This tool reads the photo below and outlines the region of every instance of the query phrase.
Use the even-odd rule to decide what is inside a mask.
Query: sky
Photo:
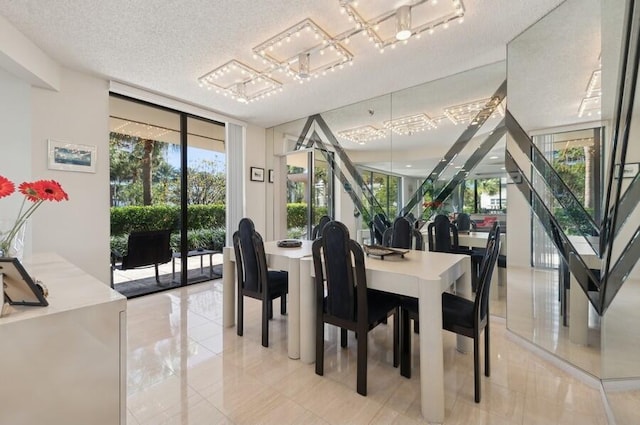
[[[224,153],[192,147],[188,147],[187,149],[188,167],[196,167],[200,162],[204,160],[217,162],[218,166],[220,172],[225,172],[226,168],[226,158]],[[169,148],[167,155],[167,162],[175,168],[180,169],[180,152]]]

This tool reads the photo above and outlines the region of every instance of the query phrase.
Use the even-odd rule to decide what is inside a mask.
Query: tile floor
[[[260,346],[260,324],[259,303],[248,298],[246,302],[244,337],[237,336],[235,328],[223,329],[222,324],[222,282],[218,280],[135,299],[128,301],[128,346],[127,425],[168,424],[424,424],[420,416],[417,341],[414,341],[413,378],[409,380],[400,376],[399,371],[391,366],[391,325],[379,326],[369,336],[368,397],[362,397],[355,392],[355,341],[351,334],[348,349],[340,348],[335,328],[328,329],[325,350],[325,376],[314,374],[314,366],[288,359],[286,353],[286,317],[280,316],[277,309],[270,327],[270,348]],[[599,390],[578,380],[522,347],[505,329],[504,320],[494,319],[491,324],[491,378],[482,377],[482,402],[476,405],[473,400],[473,377],[472,354],[462,355],[455,350],[455,335],[444,331],[445,357],[446,424],[564,424],[607,424]]]

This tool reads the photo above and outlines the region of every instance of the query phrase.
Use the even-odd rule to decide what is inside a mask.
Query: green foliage
[[[126,235],[132,231],[141,230],[153,230],[168,229],[177,230],[179,228],[180,210],[179,206],[167,205],[155,205],[151,206],[137,206],[115,207],[111,208],[111,236]],[[211,205],[189,205],[187,211],[188,220],[187,227],[190,230],[206,228],[224,227],[225,219],[225,205],[215,204]]]
[[[287,228],[290,229],[296,227],[305,227],[307,223],[307,203],[288,203],[287,206]]]
[[[566,209],[559,207],[560,208],[555,208],[553,213],[560,226],[567,235],[592,235],[592,228],[588,218],[582,215],[581,211],[574,211],[570,209]],[[587,207],[586,210],[592,217],[593,213],[593,209]]]

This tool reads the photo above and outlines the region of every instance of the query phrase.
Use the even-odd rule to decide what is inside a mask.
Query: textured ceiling
[[[305,84],[285,84],[283,92],[252,104],[242,104],[199,87],[197,78],[232,59],[237,59],[256,68],[262,67],[253,57],[251,49],[267,39],[306,18],[310,18],[333,36],[350,28],[350,23],[340,11],[338,0],[217,0],[105,0],[0,0],[0,11],[16,28],[62,65],[142,88],[200,106],[255,124],[267,127],[360,101],[505,59],[507,43],[562,1],[558,0],[463,0],[466,11],[463,25],[453,24],[447,29],[380,53],[365,38],[348,45],[354,56],[353,66]],[[404,1],[388,1],[389,9],[402,5]]]

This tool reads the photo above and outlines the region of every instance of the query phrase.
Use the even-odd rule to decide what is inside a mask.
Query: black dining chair
[[[435,217],[433,222],[429,223],[428,228],[428,251],[467,254],[472,255],[473,251],[459,246],[459,238],[458,231],[455,225],[449,221],[449,218],[445,215],[440,214]]]
[[[486,248],[481,248],[473,249],[471,254],[472,278],[472,291],[475,292],[480,274],[480,270],[482,262],[486,255]],[[496,237],[495,233],[500,231],[499,222],[493,222],[492,226],[488,234],[487,239],[487,243]],[[499,267],[506,268],[506,256],[502,255],[498,255],[497,263]]]
[[[324,326],[326,322],[345,330],[355,331],[357,341],[357,392],[363,396],[367,395],[367,370],[368,332],[385,321],[390,312],[399,310],[399,298],[387,293],[367,288],[363,249],[357,242],[350,239],[348,230],[343,223],[332,221],[325,226],[321,237],[313,242],[312,251],[314,264],[317,308],[316,325],[316,374],[324,375]],[[400,337],[394,334],[394,365],[397,365],[397,345]],[[346,333],[341,333],[341,346],[346,347]]]
[[[171,230],[164,230],[140,231],[134,231],[129,234],[127,244],[127,252],[123,253],[113,250],[111,252],[111,287],[114,288],[114,281],[113,274],[114,270],[127,270],[140,268],[154,266],[155,270],[155,280],[158,285],[162,285],[159,274],[159,265],[167,263],[172,260],[173,254],[170,244],[170,238]],[[165,284],[169,285],[170,281]]]
[[[461,213],[457,215],[455,222],[458,231],[468,231],[472,230],[473,224],[469,215],[469,214],[465,213]]]
[[[319,220],[318,224],[312,228],[311,240],[314,240],[321,236],[322,231],[324,227],[328,222],[332,220],[328,215],[323,215]]]
[[[249,218],[242,218],[239,223],[238,231],[233,234],[233,240],[237,272],[237,332],[238,336],[243,336],[243,329],[244,295],[262,301],[262,345],[268,348],[269,342],[268,322],[273,316],[273,300],[281,297],[281,314],[286,315],[286,298],[288,291],[288,272],[282,271],[268,270],[262,237],[255,229],[254,224]]]
[[[385,215],[381,213],[376,213],[369,224],[370,230],[370,236],[371,244],[376,244],[383,245],[383,235],[386,230],[392,225],[388,220]]]
[[[470,300],[455,294],[447,293],[442,293],[442,311],[443,329],[474,339],[474,386],[475,402],[479,403],[481,398],[480,379],[480,334],[484,331],[484,344],[485,376],[490,376],[490,343],[489,320],[489,296],[492,277],[499,253],[500,241],[500,234],[499,225],[495,223],[496,228],[492,238],[488,239],[485,253],[482,261],[479,281],[474,300]],[[401,375],[410,377],[411,334],[409,330],[409,319],[418,320],[418,300],[414,298],[406,298],[401,309]]]
[[[391,227],[386,230],[383,235],[383,241],[382,245],[387,247],[407,249],[424,250],[423,238],[422,235],[418,230],[414,228],[410,221],[403,217],[397,217],[394,221]]]

